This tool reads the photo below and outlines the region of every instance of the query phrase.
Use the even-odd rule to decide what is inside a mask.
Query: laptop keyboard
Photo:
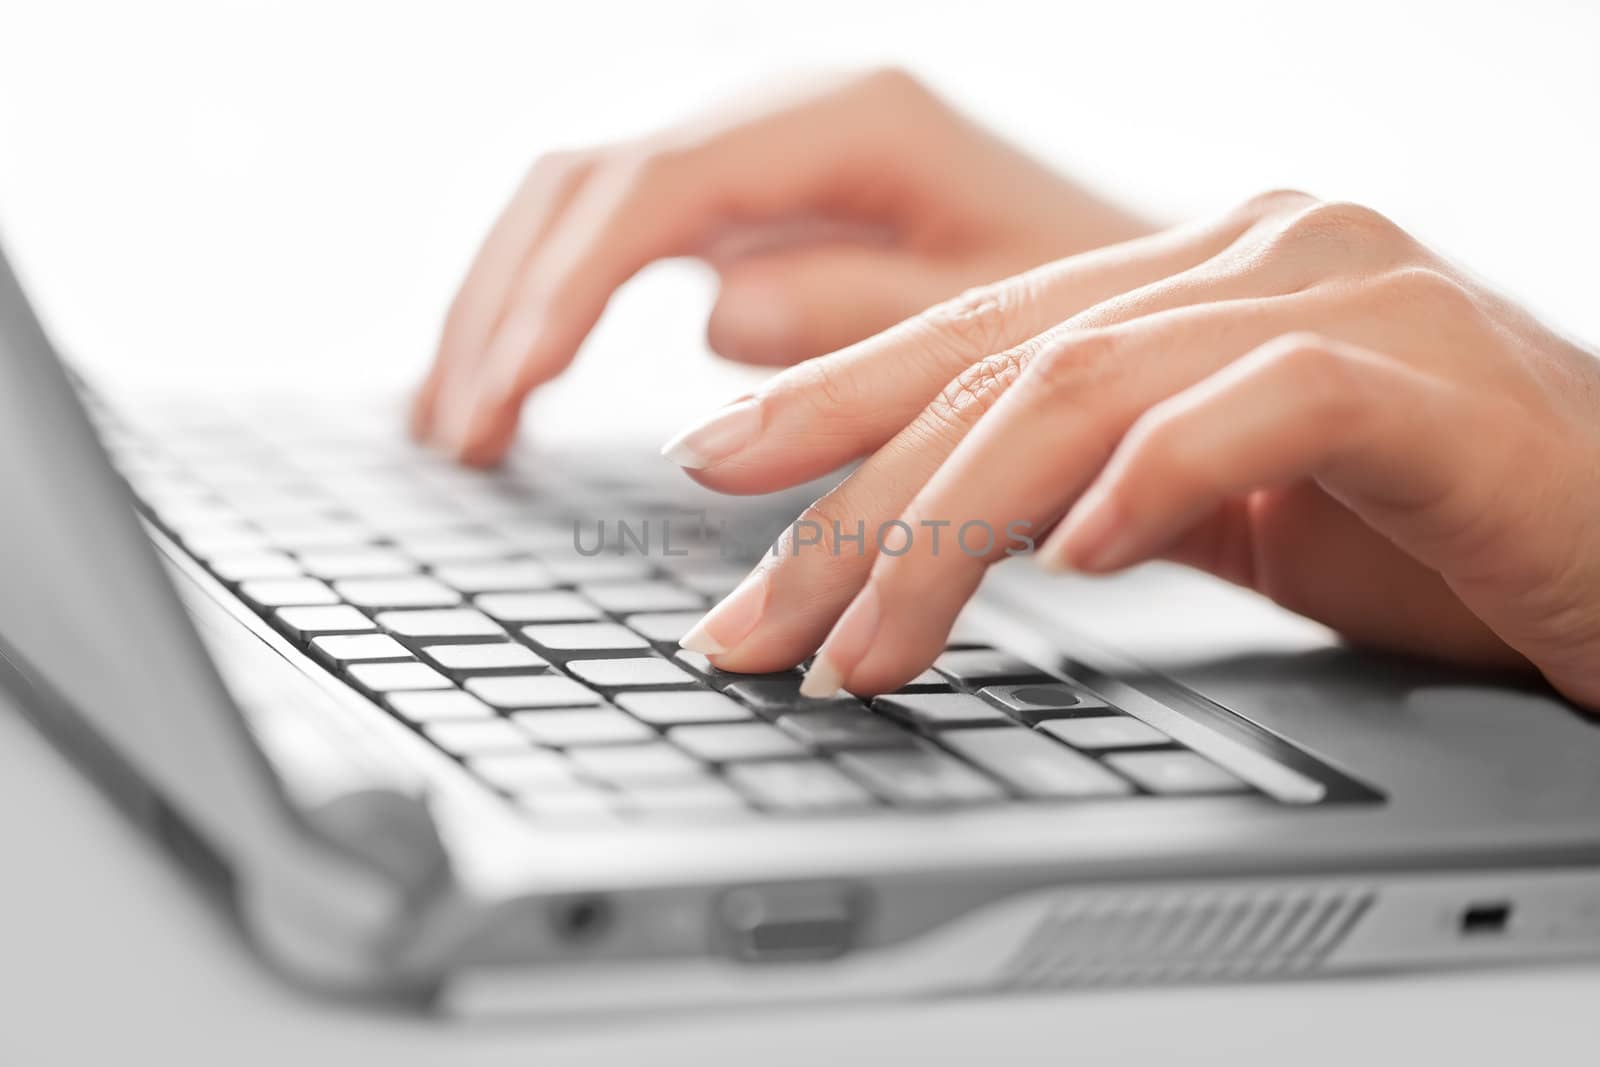
[[[150,518],[276,630],[533,818],[553,820],[824,814],[1017,802],[1078,802],[1160,796],[1262,795],[1241,776],[1079,684],[987,644],[956,643],[903,690],[871,700],[802,698],[799,670],[752,676],[722,672],[676,643],[708,607],[743,578],[751,563],[724,557],[713,531],[680,556],[577,552],[573,522],[593,533],[595,516],[685,515],[647,459],[640,474],[553,455],[491,474],[469,473],[397,440],[391,422],[352,428],[347,411],[328,423],[165,414],[132,428],[99,412],[102,435]]]

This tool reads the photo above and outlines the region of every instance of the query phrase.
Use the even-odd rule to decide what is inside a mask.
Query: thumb
[[[833,243],[790,248],[747,256],[718,265],[722,285],[707,325],[708,344],[720,355],[737,361],[767,365],[788,365],[844,347],[879,332],[956,293],[979,279],[968,279],[954,269],[902,251],[856,244]]]

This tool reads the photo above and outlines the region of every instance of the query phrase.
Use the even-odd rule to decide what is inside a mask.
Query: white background
[[[690,113],[738,89],[800,70],[891,62],[907,66],[1033,151],[1164,218],[1182,219],[1282,184],[1374,205],[1581,336],[1600,340],[1600,207],[1600,5],[1581,3],[1067,3],[938,2],[644,3],[105,3],[0,1],[0,234],[24,268],[64,345],[99,370],[142,379],[182,375],[206,385],[294,372],[409,381],[423,369],[445,304],[486,224],[530,161],[541,151],[625,137]],[[600,364],[632,359],[677,377],[696,357],[706,286],[673,278],[618,302]]]
[[[1215,210],[1260,189],[1288,184],[1378,207],[1580,336],[1600,341],[1600,62],[1600,5],[1572,3],[865,3],[98,3],[0,1],[0,231],[66,348],[101,374],[134,383],[182,381],[217,390],[280,375],[407,382],[422,371],[448,295],[489,218],[536,153],[641,131],[792,68],[903,64],[1040,154],[1165,218]],[[1593,971],[1091,995],[629,1026],[603,1034],[579,1029],[446,1034],[304,1003],[258,972],[142,845],[124,833],[7,713],[2,827],[10,868],[0,900],[1,1050],[19,1038],[48,1041],[18,1063],[71,1062],[90,1043],[103,1048],[95,1062],[141,1062],[158,1047],[174,1062],[560,1062],[581,1054],[591,1062],[1156,1062],[1280,1063],[1579,1062],[1597,986]],[[620,300],[572,388],[590,404],[612,403],[616,387],[680,416],[721,398],[695,393],[710,371],[697,337],[708,289],[694,273],[654,274]]]

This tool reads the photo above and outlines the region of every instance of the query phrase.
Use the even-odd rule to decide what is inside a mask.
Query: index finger
[[[756,115],[734,114],[672,132],[616,153],[597,167],[551,230],[531,252],[504,297],[496,326],[478,359],[456,360],[441,390],[439,437],[467,462],[490,463],[501,457],[525,395],[568,365],[617,287],[656,259],[693,253],[723,219],[756,220],[780,217],[809,209],[849,208],[842,198],[871,174],[880,180],[900,162],[884,152],[876,133],[885,126],[871,111],[896,106],[889,93],[863,91],[874,84],[869,79],[850,82],[822,96],[806,96]]]
[[[663,454],[710,488],[729,493],[763,493],[801,484],[876,451],[909,424],[959,373],[986,358],[1029,343],[1081,311],[1202,264],[1230,245],[1253,223],[1251,217],[1236,215],[1200,225],[1180,227],[1066,259],[966,293],[841,351],[809,360],[773,377],[752,395],[728,405],[681,432],[664,447]],[[1136,314],[1138,309],[1128,304],[1110,316]]]

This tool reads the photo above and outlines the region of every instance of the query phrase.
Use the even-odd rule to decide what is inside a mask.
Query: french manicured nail
[[[1075,569],[1087,572],[1109,570],[1117,565],[1130,547],[1130,543],[1125,536],[1119,512],[1107,494],[1091,489],[1077,504],[1047,542],[1040,554],[1040,564],[1049,570]]]
[[[748,397],[728,405],[684,430],[667,442],[661,449],[662,456],[681,467],[693,470],[702,469],[726,460],[753,442],[759,435],[761,428],[761,407],[758,398]]]
[[[854,670],[867,655],[878,628],[880,611],[878,596],[870,582],[856,598],[835,626],[804,678],[799,690],[801,695],[810,698],[827,698],[836,695]]]
[[[754,630],[764,612],[768,589],[765,570],[758,570],[750,575],[730,594],[702,618],[679,642],[681,648],[711,656],[720,655],[737,646]]]

